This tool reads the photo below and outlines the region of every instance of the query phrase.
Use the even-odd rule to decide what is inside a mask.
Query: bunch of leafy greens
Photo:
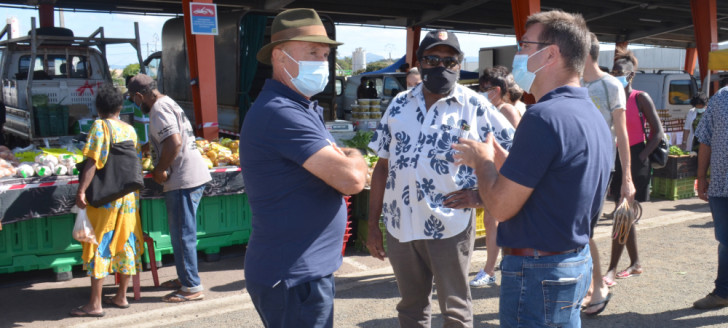
[[[353,138],[348,140],[342,140],[345,146],[352,148],[356,148],[364,151],[368,151],[368,145],[374,133],[373,131],[358,131]]]
[[[669,155],[673,155],[678,156],[687,155],[690,153],[684,151],[680,148],[674,145],[669,148]]]
[[[359,149],[365,154],[364,157],[367,162],[370,168],[379,160],[378,156],[376,156],[374,151],[368,147],[368,145],[374,133],[373,131],[358,131],[353,138],[348,140],[342,140],[342,143],[347,147]]]

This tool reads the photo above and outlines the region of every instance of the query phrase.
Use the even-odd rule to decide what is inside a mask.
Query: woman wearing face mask
[[[627,98],[626,115],[626,122],[630,146],[631,164],[631,171],[636,192],[635,200],[641,202],[647,201],[649,193],[649,184],[651,176],[651,168],[648,155],[653,152],[663,137],[663,130],[652,100],[646,92],[632,89],[632,83],[638,63],[637,59],[631,51],[618,48],[611,74],[617,78],[624,85]],[[628,268],[616,274],[616,268],[625,245],[619,243],[617,239],[612,239],[612,252],[609,266],[606,275],[602,278],[609,287],[616,285],[614,278],[625,278],[640,275],[643,270],[640,263],[637,249],[636,234],[636,229],[631,229],[626,244],[631,263]],[[615,168],[610,188],[612,196],[615,200],[615,205],[620,199],[620,186],[622,179],[622,172],[618,153]],[[645,121],[648,125],[650,133],[647,139],[643,129]]]
[[[511,124],[516,129],[521,119],[521,113],[512,105],[506,101],[508,94],[508,86],[507,77],[509,73],[506,67],[501,66],[497,66],[485,69],[479,80],[481,94],[488,99]]]
[[[700,92],[693,97],[690,102],[693,107],[686,116],[683,134],[683,140],[681,146],[682,149],[686,151],[697,151],[699,147],[696,147],[697,140],[694,139],[694,132],[705,110],[708,99],[704,93]]]

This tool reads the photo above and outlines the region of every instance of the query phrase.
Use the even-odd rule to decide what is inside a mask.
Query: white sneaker
[[[470,281],[470,286],[475,287],[483,287],[495,284],[496,280],[495,274],[492,276],[488,275],[490,274],[485,273],[483,269],[481,269],[473,280]]]

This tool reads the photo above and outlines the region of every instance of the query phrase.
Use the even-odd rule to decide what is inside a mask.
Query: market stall
[[[23,177],[22,164],[14,166],[15,175],[0,178],[0,274],[42,269],[54,269],[58,280],[71,279],[71,266],[81,264],[81,245],[70,237],[76,215],[70,212],[73,207],[78,186],[78,176],[72,174],[47,175],[42,172],[41,163],[36,163],[38,172],[29,177]],[[207,260],[216,260],[222,247],[246,243],[250,235],[250,213],[240,167],[230,165],[221,159],[214,162],[210,161],[212,181],[207,185],[197,213],[198,231],[198,250],[205,253]],[[145,186],[140,192],[140,213],[143,231],[154,239],[154,250],[157,261],[161,261],[161,255],[173,253],[169,234],[165,202],[161,185],[154,182],[150,174],[145,172],[144,181]],[[145,254],[145,262],[150,262]]]

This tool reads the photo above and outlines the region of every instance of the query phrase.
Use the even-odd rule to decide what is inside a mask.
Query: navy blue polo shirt
[[[322,115],[323,109],[278,81],[269,79],[247,114],[241,129],[240,144],[240,163],[252,214],[252,232],[246,251],[244,272],[246,280],[263,285],[273,286],[280,282],[290,287],[326,276],[337,270],[342,262],[341,252],[347,217],[346,208],[342,194],[302,167],[303,163],[311,156],[334,140],[325,127]]]
[[[544,251],[558,252],[580,247],[588,243],[592,218],[597,217],[606,189],[612,162],[611,134],[604,122],[603,117],[590,99],[586,88],[564,86],[553,90],[542,97],[539,102],[529,107],[518,126],[509,155],[500,171],[501,175],[523,186],[533,188],[533,192],[522,208],[514,217],[498,226],[497,242],[499,246],[515,248],[532,248]]]

